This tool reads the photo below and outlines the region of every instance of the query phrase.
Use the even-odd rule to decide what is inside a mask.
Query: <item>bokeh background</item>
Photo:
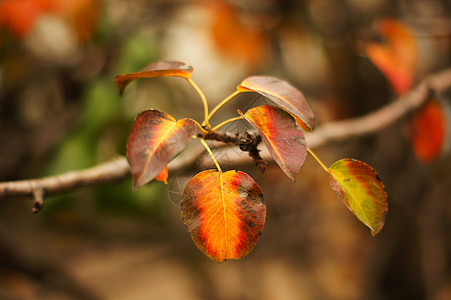
[[[125,153],[126,140],[134,117],[143,109],[154,108],[170,113],[176,118],[188,116],[201,121],[203,110],[198,95],[181,78],[162,78],[136,81],[120,97],[114,85],[115,75],[137,71],[158,59],[182,61],[195,67],[193,78],[204,91],[212,106],[230,94],[241,80],[250,75],[269,75],[283,78],[300,89],[311,104],[320,125],[330,121],[362,115],[393,101],[397,97],[387,80],[366,56],[364,43],[372,41],[384,42],[373,25],[380,18],[393,18],[410,27],[420,48],[413,79],[419,83],[426,75],[450,67],[450,3],[445,0],[414,1],[366,0],[253,0],[243,1],[127,0],[1,0],[0,5],[0,181],[6,181],[40,177],[93,166]],[[329,187],[327,174],[309,157],[294,185],[277,167],[270,167],[263,176],[250,163],[242,169],[252,175],[263,189],[268,210],[265,230],[253,251],[244,259],[217,264],[205,257],[193,244],[180,216],[179,197],[184,184],[196,171],[191,169],[170,175],[168,183],[154,182],[133,193],[131,180],[76,191],[46,198],[44,209],[37,216],[31,213],[32,199],[9,199],[0,201],[0,299],[427,299],[440,300],[451,299],[451,183],[449,154],[445,151],[433,162],[424,164],[415,157],[402,125],[398,124],[371,136],[322,147],[316,151],[328,166],[340,158],[351,157],[365,161],[376,169],[387,188],[390,211],[384,228],[375,238],[344,206]],[[213,123],[235,115],[236,109],[263,100],[255,95],[245,101],[244,95],[226,105]]]

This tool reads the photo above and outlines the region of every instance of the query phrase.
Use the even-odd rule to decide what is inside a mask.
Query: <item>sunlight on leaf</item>
[[[307,151],[304,135],[291,115],[282,109],[271,105],[265,105],[250,109],[243,115],[238,109],[238,111],[252,126],[258,130],[265,144],[275,161],[289,178],[294,181],[296,176],[299,172],[306,159]]]
[[[238,91],[244,92],[249,91],[256,92],[269,99],[290,113],[296,116],[305,124],[304,128],[308,128],[308,131],[313,130],[315,123],[315,119],[310,106],[300,91],[286,82],[276,78],[267,76],[253,76],[247,78],[241,82],[241,84],[237,87]]]
[[[329,169],[330,176],[329,181],[330,185],[337,195],[353,214],[370,229],[373,236],[377,234],[384,226],[387,210],[388,210],[387,197],[384,186],[375,171],[368,165],[360,161],[352,159],[341,159],[333,164]]]
[[[127,145],[127,157],[131,167],[135,189],[151,181],[162,172],[167,165],[187,144],[190,140],[196,126],[194,121],[187,118],[176,121],[171,115],[155,110],[146,110],[138,115],[134,122],[129,137]]]
[[[262,190],[250,176],[243,172],[232,170],[224,173],[214,170],[206,170],[194,176],[185,187],[182,196],[182,216],[186,226],[196,246],[207,256],[214,261],[221,262],[227,259],[238,259],[248,254],[258,241],[264,227],[266,214],[266,206],[264,202]]]
[[[142,78],[149,78],[171,76],[181,77],[186,79],[190,77],[193,72],[193,67],[189,66],[182,62],[159,61],[148,66],[142,70],[138,72],[127,74],[120,75],[115,78],[115,83],[118,88],[119,92],[122,94],[127,85],[133,81]]]

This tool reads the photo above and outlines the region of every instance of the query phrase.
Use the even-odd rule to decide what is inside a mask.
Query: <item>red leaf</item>
[[[307,148],[305,141],[304,134],[291,115],[282,109],[271,105],[265,105],[250,109],[243,115],[238,109],[238,111],[252,126],[258,130],[265,144],[275,161],[289,178],[294,181],[301,168],[305,161],[307,153]]]
[[[196,246],[211,259],[220,262],[229,259],[238,259],[248,254],[258,241],[264,227],[266,214],[266,206],[263,200],[262,190],[250,176],[243,172],[232,170],[224,173],[214,170],[206,170],[194,176],[188,183],[183,191],[181,205],[184,222]]]
[[[140,113],[135,120],[130,133],[127,145],[127,157],[131,167],[135,189],[149,182],[162,172],[167,165],[187,144],[190,140],[196,126],[194,121],[188,118],[177,121],[171,116],[163,112],[156,110],[147,110]]]
[[[397,94],[402,94],[410,90],[413,84],[413,79],[414,71],[418,58],[418,47],[411,31],[407,26],[397,20],[387,19],[377,21],[377,29],[381,35],[387,39],[388,45],[372,43],[367,43],[366,47],[367,55],[375,65],[385,76]]]
[[[85,41],[90,39],[96,27],[100,11],[100,7],[97,0],[73,0],[69,1],[53,0],[5,0],[0,3],[0,26],[5,26],[18,37],[23,38],[33,27],[37,19],[45,14],[55,15],[61,17],[70,24],[81,41]]]
[[[127,85],[133,81],[142,78],[150,78],[157,77],[172,76],[181,77],[186,79],[190,77],[193,72],[193,67],[189,66],[182,62],[159,61],[148,66],[142,70],[138,72],[127,74],[120,75],[115,78],[115,83],[118,88],[120,93],[122,94]]]
[[[241,83],[237,88],[240,91],[251,91],[256,92],[271,100],[284,109],[299,118],[305,125],[304,127],[308,128],[309,131],[313,130],[315,121],[313,113],[308,103],[301,92],[286,82],[276,78],[267,76],[253,76],[245,79]]]
[[[444,145],[446,133],[446,117],[443,106],[436,100],[431,100],[415,115],[409,126],[412,145],[417,158],[421,161],[426,163],[434,160],[441,154]]]
[[[7,0],[0,3],[0,26],[4,26],[8,28],[8,30],[15,34],[17,36],[22,38],[31,30],[34,25],[36,18],[40,16],[44,9],[40,1],[32,0]]]

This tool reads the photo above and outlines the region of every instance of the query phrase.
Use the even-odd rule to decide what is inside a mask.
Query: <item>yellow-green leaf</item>
[[[374,169],[362,162],[354,159],[343,159],[334,163],[329,169],[330,176],[329,181],[330,185],[337,195],[353,214],[370,229],[373,236],[377,234],[384,226],[386,215],[388,209],[387,196],[384,186]]]

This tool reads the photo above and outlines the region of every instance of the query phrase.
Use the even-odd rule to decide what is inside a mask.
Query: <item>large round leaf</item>
[[[315,123],[315,118],[310,106],[300,91],[286,82],[274,77],[264,76],[254,76],[244,79],[238,87],[237,86],[238,91],[251,91],[256,92],[271,100],[284,109],[300,119],[306,125],[304,127],[309,131],[313,130]]]
[[[181,62],[162,61],[151,64],[142,70],[141,71],[117,76],[115,80],[115,83],[118,88],[120,93],[122,93],[129,83],[137,79],[144,78],[148,78],[169,76],[173,76],[185,78],[189,78],[193,72],[193,68],[185,63]]]
[[[305,141],[304,134],[291,115],[282,109],[271,105],[265,105],[249,109],[244,115],[238,111],[252,126],[258,130],[265,144],[275,161],[289,178],[294,181],[301,168],[305,161],[307,153],[307,147]]]
[[[266,209],[261,188],[250,176],[243,172],[232,170],[224,173],[214,170],[206,170],[193,177],[186,186],[182,195],[182,216],[186,226],[196,246],[211,259],[220,262],[229,259],[238,259],[248,254],[256,244],[264,227],[266,213]]]
[[[195,122],[191,119],[186,118],[178,121],[168,114],[155,110],[147,110],[140,113],[135,120],[130,133],[127,145],[127,157],[131,167],[135,189],[151,181],[159,174],[163,177],[162,172],[170,160],[182,150],[189,141],[196,127]]]
[[[333,164],[329,169],[330,177],[329,179],[330,185],[342,201],[355,216],[370,229],[373,236],[377,234],[382,228],[385,222],[386,214],[388,209],[387,196],[384,186],[377,174],[370,166],[360,161],[352,159],[341,159]]]

